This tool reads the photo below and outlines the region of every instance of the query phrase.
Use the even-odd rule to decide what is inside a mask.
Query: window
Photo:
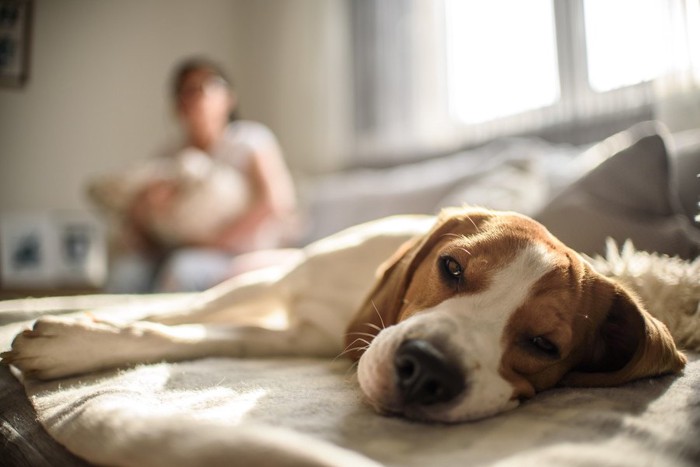
[[[665,0],[468,0],[444,0],[445,14],[447,105],[452,120],[462,126],[498,121],[514,116],[536,116],[531,124],[555,121],[579,121],[649,104],[649,90],[638,89],[625,93],[628,89],[659,76],[664,70],[664,52],[668,46],[668,5]],[[518,130],[524,130],[522,118]]]
[[[494,119],[553,104],[559,97],[556,39],[553,5],[551,0],[501,0],[479,1],[445,0],[447,63],[447,80],[450,115],[463,123],[475,123]]]
[[[660,85],[669,78],[682,78],[682,83],[699,81],[700,36],[700,3],[696,0],[438,0],[424,1],[392,0],[353,0],[350,4],[352,24],[354,128],[355,153],[369,160],[401,159],[475,144],[504,135],[536,134],[577,144],[594,141],[639,121],[653,118],[658,114]],[[695,75],[681,74],[691,69]]]
[[[669,9],[661,2],[657,0],[584,0],[584,16],[589,84],[594,91],[603,92],[651,80],[662,73],[664,61],[664,34],[665,16]]]

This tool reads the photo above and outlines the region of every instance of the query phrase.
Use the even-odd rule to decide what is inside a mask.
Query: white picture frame
[[[0,286],[4,289],[98,288],[105,284],[107,271],[107,256],[106,235],[101,224],[90,215],[83,213],[61,212],[63,213],[5,213],[0,216]]]
[[[36,214],[4,214],[0,220],[0,279],[3,288],[48,287],[52,285],[52,265],[55,261],[50,239],[51,235],[51,227],[49,218],[45,216]]]
[[[106,233],[101,223],[86,214],[78,213],[59,213],[54,216],[53,223],[56,255],[55,272],[56,280],[59,285],[65,287],[101,287],[106,280],[107,268],[107,256]]]

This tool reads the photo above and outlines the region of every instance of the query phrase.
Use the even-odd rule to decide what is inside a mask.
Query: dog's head
[[[427,421],[458,422],[489,416],[516,407],[520,401],[555,385],[586,386],[611,386],[648,376],[681,371],[686,358],[678,352],[666,327],[648,314],[636,298],[619,285],[594,271],[578,254],[558,241],[540,224],[520,214],[465,208],[443,210],[431,232],[406,244],[381,267],[377,283],[348,329],[347,343],[354,358],[359,358],[358,379],[367,399],[379,411]],[[358,336],[368,333],[377,334],[366,347]]]

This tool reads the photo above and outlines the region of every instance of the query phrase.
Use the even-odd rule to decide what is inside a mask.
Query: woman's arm
[[[270,141],[252,151],[250,165],[249,174],[253,197],[251,205],[246,213],[226,227],[214,240],[210,246],[224,249],[235,252],[250,241],[251,237],[255,236],[263,223],[270,220],[279,221],[281,229],[289,229],[288,236],[294,236],[293,222],[297,207],[297,200],[293,182],[283,158],[281,151],[275,141]]]

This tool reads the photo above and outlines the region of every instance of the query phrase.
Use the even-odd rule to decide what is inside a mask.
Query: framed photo
[[[54,214],[52,223],[54,243],[56,252],[55,281],[61,287],[99,287],[103,285],[106,279],[107,269],[107,257],[106,234],[102,225],[88,214],[63,212]]]
[[[27,81],[29,74],[29,59],[32,6],[32,0],[0,0],[0,86],[9,87],[20,87]]]
[[[86,213],[70,212],[45,213],[3,214],[0,218],[0,289],[98,288],[105,284],[107,271],[107,257],[106,236],[103,226],[95,219]]]
[[[52,230],[50,219],[45,216],[33,214],[5,214],[0,220],[0,279],[3,288],[43,288],[53,286],[53,266],[55,262],[55,253],[52,240]]]

